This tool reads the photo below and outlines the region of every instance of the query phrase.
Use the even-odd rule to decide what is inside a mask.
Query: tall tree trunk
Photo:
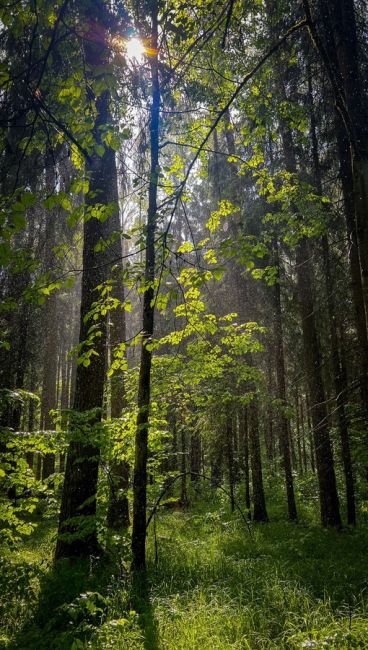
[[[57,340],[56,336],[57,326],[57,299],[55,293],[51,293],[46,302],[44,316],[45,329],[44,334],[45,338],[44,349],[42,390],[41,409],[41,429],[44,431],[51,431],[54,427],[53,420],[50,414],[51,409],[55,409],[57,405],[56,400],[57,362]],[[55,470],[55,457],[54,453],[46,453],[43,459],[42,480],[46,480]],[[53,242],[47,241],[46,246],[53,246]]]
[[[356,223],[363,291],[366,313],[368,312],[368,126],[365,117],[367,105],[363,80],[360,70],[359,61],[359,49],[354,0],[320,0],[321,11],[325,29],[333,34],[334,52],[327,48],[327,53],[333,66],[337,59],[338,66],[337,74],[337,85],[340,89],[347,111],[347,132],[349,136],[353,177],[353,188]]]
[[[137,427],[135,441],[135,456],[133,494],[133,521],[132,540],[133,568],[140,570],[145,569],[146,555],[145,551],[146,539],[147,475],[147,463],[151,376],[152,353],[149,344],[153,334],[154,320],[154,289],[153,284],[155,276],[155,236],[157,213],[157,197],[159,166],[159,148],[160,90],[158,66],[158,11],[157,0],[152,0],[151,9],[152,28],[151,45],[152,52],[151,60],[152,100],[150,122],[150,139],[151,151],[150,174],[146,236],[145,287],[143,299],[142,343],[138,395],[138,408]]]
[[[274,304],[275,308],[274,315],[274,336],[276,351],[276,367],[277,397],[281,402],[284,409],[286,405],[285,361],[284,356],[283,329],[281,306],[280,273],[280,264],[278,244],[275,240],[274,247],[275,265],[278,272],[278,280],[274,286]],[[279,431],[280,447],[283,463],[287,499],[288,517],[291,521],[297,519],[297,514],[294,491],[290,450],[288,426],[288,422],[285,413],[281,411],[280,418]]]
[[[56,559],[78,555],[85,556],[99,552],[96,524],[96,497],[100,451],[96,438],[96,427],[101,419],[103,403],[105,374],[106,328],[105,318],[100,316],[98,323],[100,335],[93,339],[93,349],[95,353],[89,359],[89,365],[81,363],[77,366],[75,391],[73,407],[75,411],[76,423],[70,426],[77,426],[82,422],[82,430],[71,442],[68,449],[61,505],[58,536],[55,555]],[[110,255],[109,251],[96,252],[97,244],[108,239],[106,223],[94,218],[88,218],[84,224],[83,265],[79,342],[83,342],[89,339],[91,323],[88,316],[99,297],[96,287],[104,284],[108,278]],[[112,196],[116,197],[116,190],[113,186],[116,181],[115,152],[101,140],[102,130],[111,127],[111,121],[109,103],[110,99],[108,91],[104,91],[95,99],[96,117],[93,132],[95,146],[103,147],[104,151],[103,156],[94,151],[86,162],[86,174],[89,179],[89,192],[86,196],[85,204],[86,212],[97,205],[108,205]],[[88,70],[92,78],[107,60],[107,49],[103,43],[85,41],[85,54]],[[94,6],[95,15],[88,17],[98,23],[106,23],[106,7]]]
[[[367,103],[363,79],[360,69],[358,39],[354,0],[318,0],[319,25],[314,21],[308,0],[303,0],[303,4],[309,23],[309,29],[312,39],[325,65],[332,87],[338,118],[342,120],[349,139],[352,175],[353,179],[353,195],[355,214],[355,223],[359,253],[360,266],[366,314],[368,310],[368,130],[367,121],[364,117]]]
[[[123,251],[119,210],[110,218],[110,237],[119,232],[118,240],[110,247],[113,287],[112,296],[119,300],[119,306],[110,312],[110,327],[109,332],[111,355],[112,359],[115,349],[126,342],[126,325],[124,304],[125,294],[122,275],[123,267]],[[112,529],[128,528],[130,522],[127,492],[129,487],[130,467],[126,460],[117,460],[112,458],[110,465],[110,491],[107,515],[107,526]],[[126,401],[124,377],[124,370],[117,370],[111,378],[111,418],[117,418],[121,417],[123,409],[126,405]],[[116,193],[114,200],[119,203],[117,178],[114,186]]]
[[[308,390],[311,402],[314,441],[317,471],[319,486],[320,505],[322,525],[341,527],[341,522],[331,441],[329,429],[324,386],[322,376],[321,355],[316,326],[312,288],[311,255],[307,238],[301,237],[296,249],[296,269],[300,312],[302,323],[304,357],[307,375]],[[292,135],[286,123],[280,120],[280,128],[286,168],[292,174],[297,174],[297,166]]]
[[[334,303],[334,289],[330,264],[330,260],[328,238],[324,234],[322,243],[323,249],[323,261],[326,286],[328,308],[331,351],[331,360],[334,378],[334,386],[336,398],[337,418],[341,447],[341,452],[343,464],[345,480],[347,511],[347,515],[348,523],[352,525],[356,524],[355,494],[354,481],[348,424],[345,406],[346,385],[343,376],[341,367],[336,320],[336,306]]]
[[[358,243],[355,220],[355,211],[353,189],[353,178],[351,165],[349,141],[341,119],[338,115],[336,121],[336,129],[341,181],[343,194],[348,243],[352,296],[354,308],[355,322],[359,351],[357,358],[360,371],[360,389],[364,418],[368,421],[368,341],[367,324],[360,268]]]
[[[321,519],[323,525],[340,527],[341,523],[331,443],[328,424],[328,419],[321,367],[321,354],[317,334],[314,313],[314,307],[311,287],[312,279],[310,268],[310,253],[307,240],[304,238],[298,243],[296,259],[299,300],[303,334],[304,356],[307,373],[308,388],[311,402],[311,415],[313,426],[313,435],[319,488]]]
[[[248,426],[249,446],[251,462],[253,495],[254,515],[254,521],[268,521],[264,491],[262,468],[262,461],[259,430],[259,416],[256,396],[248,408]],[[254,311],[254,306],[250,298],[249,285],[249,279],[242,276],[237,272],[233,272],[234,284],[236,291],[236,297],[237,309],[240,319],[251,318]],[[236,155],[236,148],[234,136],[231,124],[229,111],[226,111],[224,116],[225,126],[225,136],[229,155]],[[233,165],[230,168],[231,179],[230,188],[230,195],[233,200],[238,201],[241,195],[242,189],[240,179]],[[235,238],[239,231],[239,223],[231,223],[231,229]],[[249,365],[253,365],[252,355],[248,355],[248,361]],[[246,228],[251,231],[248,223]]]
[[[64,337],[62,349],[61,368],[61,396],[60,403],[61,415],[62,429],[66,428],[67,422],[67,418],[66,411],[69,407],[69,363],[67,345],[65,338]],[[59,473],[63,473],[65,469],[65,454],[61,453],[59,456]]]
[[[326,290],[328,316],[329,324],[331,364],[332,368],[337,409],[337,417],[345,479],[348,523],[354,525],[356,521],[354,483],[348,426],[345,407],[345,388],[342,375],[336,319],[337,309],[335,298],[336,291],[331,268],[329,244],[328,238],[325,233],[322,238],[323,265]],[[311,132],[312,152],[316,188],[319,195],[323,196],[322,177],[319,158],[315,116],[313,103],[312,82],[311,75],[308,77]]]

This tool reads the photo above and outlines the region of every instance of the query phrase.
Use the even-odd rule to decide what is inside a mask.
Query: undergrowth
[[[149,564],[146,578],[129,576],[129,540],[116,534],[106,541],[107,553],[101,558],[93,558],[87,562],[61,562],[54,568],[51,563],[55,529],[52,522],[43,522],[30,540],[15,552],[8,552],[1,561],[0,607],[1,630],[0,647],[9,650],[76,650],[80,648],[135,650],[157,650],[300,649],[304,648],[343,649],[368,648],[368,573],[367,552],[368,532],[365,526],[340,532],[321,529],[305,511],[298,524],[288,523],[281,519],[276,507],[271,524],[252,527],[252,537],[240,516],[229,514],[226,503],[217,500],[201,502],[186,512],[161,512],[149,534]]]

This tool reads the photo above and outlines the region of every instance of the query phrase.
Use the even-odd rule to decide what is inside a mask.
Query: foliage
[[[150,575],[149,592],[131,583],[119,567],[122,548],[120,542],[110,548],[114,558],[107,562],[95,561],[88,567],[83,562],[65,563],[54,574],[50,573],[49,560],[52,553],[52,528],[44,524],[39,528],[34,541],[28,540],[16,555],[8,556],[1,569],[2,647],[72,648],[121,648],[139,650],[145,646],[175,648],[242,648],[250,647],[299,649],[303,647],[364,648],[367,630],[365,583],[367,578],[365,565],[359,560],[367,542],[365,530],[339,533],[322,530],[308,520],[309,515],[303,511],[303,523],[296,525],[277,520],[267,526],[254,527],[252,540],[237,515],[230,516],[219,495],[212,499],[205,487],[205,501],[201,501],[188,513],[162,513],[157,521],[158,565],[154,564],[154,543],[153,528],[150,533]]]

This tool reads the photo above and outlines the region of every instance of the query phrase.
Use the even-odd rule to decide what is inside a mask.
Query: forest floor
[[[334,648],[339,649],[368,648],[368,524],[339,532],[320,529],[314,516],[306,515],[297,525],[281,520],[280,509],[273,511],[271,524],[252,526],[252,538],[240,516],[230,514],[226,503],[208,500],[199,502],[187,512],[161,512],[156,523],[157,553],[156,559],[153,526],[149,538],[149,563],[147,580],[137,576],[132,582],[128,575],[129,541],[123,537],[113,536],[108,542],[109,552],[101,559],[95,558],[88,562],[63,562],[52,569],[52,553],[55,536],[55,521],[43,520],[34,535],[16,551],[4,554],[0,568],[0,648],[42,650],[77,650],[81,648],[135,650],[193,650]]]

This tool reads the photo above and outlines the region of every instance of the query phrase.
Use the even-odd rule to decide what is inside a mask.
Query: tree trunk
[[[190,466],[192,474],[191,475],[191,480],[193,483],[197,483],[199,479],[198,475],[201,471],[201,440],[200,436],[198,432],[192,432],[191,435],[190,458]]]
[[[328,71],[334,76],[333,83],[336,105],[339,112],[339,118],[343,117],[346,132],[349,137],[353,183],[353,194],[355,210],[356,227],[363,292],[366,314],[368,310],[368,126],[365,118],[366,102],[364,83],[360,68],[358,39],[354,0],[320,0],[319,4],[325,50],[325,55],[329,63]],[[317,38],[316,44],[320,43]]]
[[[273,472],[276,464],[275,461],[275,436],[272,403],[267,407],[266,414],[265,439],[267,458],[269,462],[271,472]],[[267,358],[267,384],[270,395],[274,396],[275,392],[274,381],[274,376],[273,372],[274,368],[274,362],[272,344],[269,347]]]
[[[41,406],[41,430],[49,432],[55,428],[49,411],[56,408],[57,355],[57,340],[56,336],[57,326],[57,300],[54,291],[48,298],[45,305],[44,318],[45,328],[44,333],[45,339],[44,348],[43,371],[42,393]],[[42,477],[43,481],[55,472],[55,455],[52,453],[46,453],[43,458]],[[46,246],[54,247],[54,243],[46,238]],[[50,215],[50,220],[54,221],[54,215]],[[50,433],[46,433],[50,437]]]
[[[299,300],[302,325],[305,367],[306,365],[308,387],[311,403],[311,415],[312,419],[315,454],[319,487],[321,517],[322,525],[340,527],[341,523],[332,450],[329,431],[325,395],[322,378],[320,349],[317,334],[314,313],[314,307],[312,293],[312,276],[310,268],[310,253],[307,240],[303,238],[298,244],[296,258]]]
[[[268,518],[265,499],[263,483],[261,452],[259,435],[258,416],[258,411],[256,397],[254,397],[248,408],[249,436],[249,442],[251,462],[253,497],[253,519],[257,522],[267,522]]]
[[[302,237],[296,247],[296,270],[298,289],[298,295],[303,337],[304,358],[307,374],[308,390],[311,402],[314,442],[319,489],[321,517],[322,525],[340,527],[341,523],[334,465],[329,429],[324,387],[322,378],[321,355],[316,326],[312,288],[311,256],[307,239]],[[280,119],[280,131],[282,142],[286,169],[290,173],[297,174],[297,166],[293,140],[291,132],[287,124]],[[293,209],[297,212],[295,205]]]
[[[110,230],[110,237],[119,232],[119,238],[110,248],[112,280],[113,285],[112,296],[119,300],[119,306],[111,311],[109,317],[110,323],[109,332],[111,356],[113,360],[114,350],[121,344],[126,344],[126,325],[124,304],[125,294],[122,275],[123,269],[123,252],[119,211],[117,211],[111,218],[109,222]],[[110,466],[110,491],[107,518],[107,524],[109,528],[117,530],[121,528],[127,529],[130,524],[129,507],[127,492],[129,487],[130,469],[129,464],[124,460],[111,459]],[[116,370],[111,378],[111,418],[120,418],[126,403],[124,375],[124,370]],[[115,202],[119,203],[117,179],[114,185],[116,191]]]
[[[281,402],[284,409],[286,405],[285,359],[284,358],[283,329],[281,306],[280,273],[280,262],[277,242],[274,242],[274,249],[275,263],[278,273],[278,280],[274,286],[274,304],[275,308],[274,315],[274,336],[276,351],[276,369],[277,397]],[[288,428],[288,421],[284,412],[281,412],[280,416],[279,433],[280,448],[282,455],[287,499],[288,517],[291,520],[297,520],[297,514],[294,491]]]
[[[240,411],[239,418],[239,434],[242,441],[243,451],[244,474],[245,490],[245,505],[250,517],[251,512],[250,491],[250,482],[249,459],[249,446],[248,425],[247,408],[243,406]]]
[[[331,268],[329,244],[328,238],[325,233],[322,238],[323,266],[326,290],[327,305],[330,339],[330,352],[337,411],[337,420],[341,444],[341,448],[345,479],[348,523],[354,526],[356,522],[354,481],[353,474],[349,435],[345,406],[346,384],[344,386],[341,366],[336,319],[337,309],[335,298],[336,289]],[[316,188],[319,195],[323,197],[322,177],[319,158],[315,116],[314,112],[311,74],[309,76],[309,96],[311,131],[312,150]]]
[[[134,496],[133,505],[133,521],[132,540],[133,568],[140,570],[145,569],[145,565],[147,481],[147,461],[151,373],[152,353],[149,346],[153,333],[154,321],[154,289],[153,284],[155,276],[155,236],[157,213],[157,196],[159,165],[159,150],[160,90],[158,68],[158,9],[156,0],[152,0],[152,7],[151,67],[152,97],[150,131],[151,156],[146,237],[145,286],[143,297],[142,343],[138,394],[138,409],[137,426],[135,442],[135,458],[133,492]]]
[[[59,529],[55,557],[85,556],[99,552],[96,523],[96,497],[100,451],[96,435],[102,415],[105,376],[106,326],[105,318],[100,316],[97,322],[100,334],[93,341],[94,354],[88,359],[89,364],[79,363],[76,372],[76,384],[73,407],[75,411],[75,422],[70,425],[82,429],[70,444],[68,449],[59,523]],[[106,223],[96,218],[88,218],[84,224],[83,265],[79,342],[85,342],[90,335],[91,321],[87,318],[99,297],[96,287],[103,285],[108,278],[110,255],[107,251],[97,252],[99,242],[108,239]],[[102,157],[93,151],[86,163],[86,174],[89,179],[89,192],[86,196],[85,206],[87,211],[97,205],[107,205],[116,195],[116,184],[115,152],[101,141],[102,129],[111,126],[108,91],[104,91],[95,99],[96,117],[93,134],[96,145],[105,149]],[[87,65],[93,77],[107,60],[108,49],[101,43],[86,41],[84,46]],[[95,6],[96,21],[106,22],[106,8]]]
[[[230,506],[231,512],[234,512],[235,507],[234,488],[234,459],[233,438],[232,421],[231,414],[227,412],[226,417],[226,450],[228,469],[229,490],[230,500]]]
[[[352,294],[354,309],[355,321],[358,343],[358,363],[360,371],[360,392],[365,420],[368,420],[368,343],[367,324],[360,268],[358,242],[355,221],[355,211],[353,191],[353,178],[351,164],[349,142],[348,138],[343,126],[341,119],[337,115],[336,122],[336,129],[341,181],[343,193],[345,215],[347,232]]]
[[[180,441],[181,445],[180,456],[181,481],[180,488],[180,499],[183,504],[186,503],[188,499],[187,494],[187,479],[186,475],[187,469],[187,456],[186,441],[185,426],[182,424],[180,427]]]

